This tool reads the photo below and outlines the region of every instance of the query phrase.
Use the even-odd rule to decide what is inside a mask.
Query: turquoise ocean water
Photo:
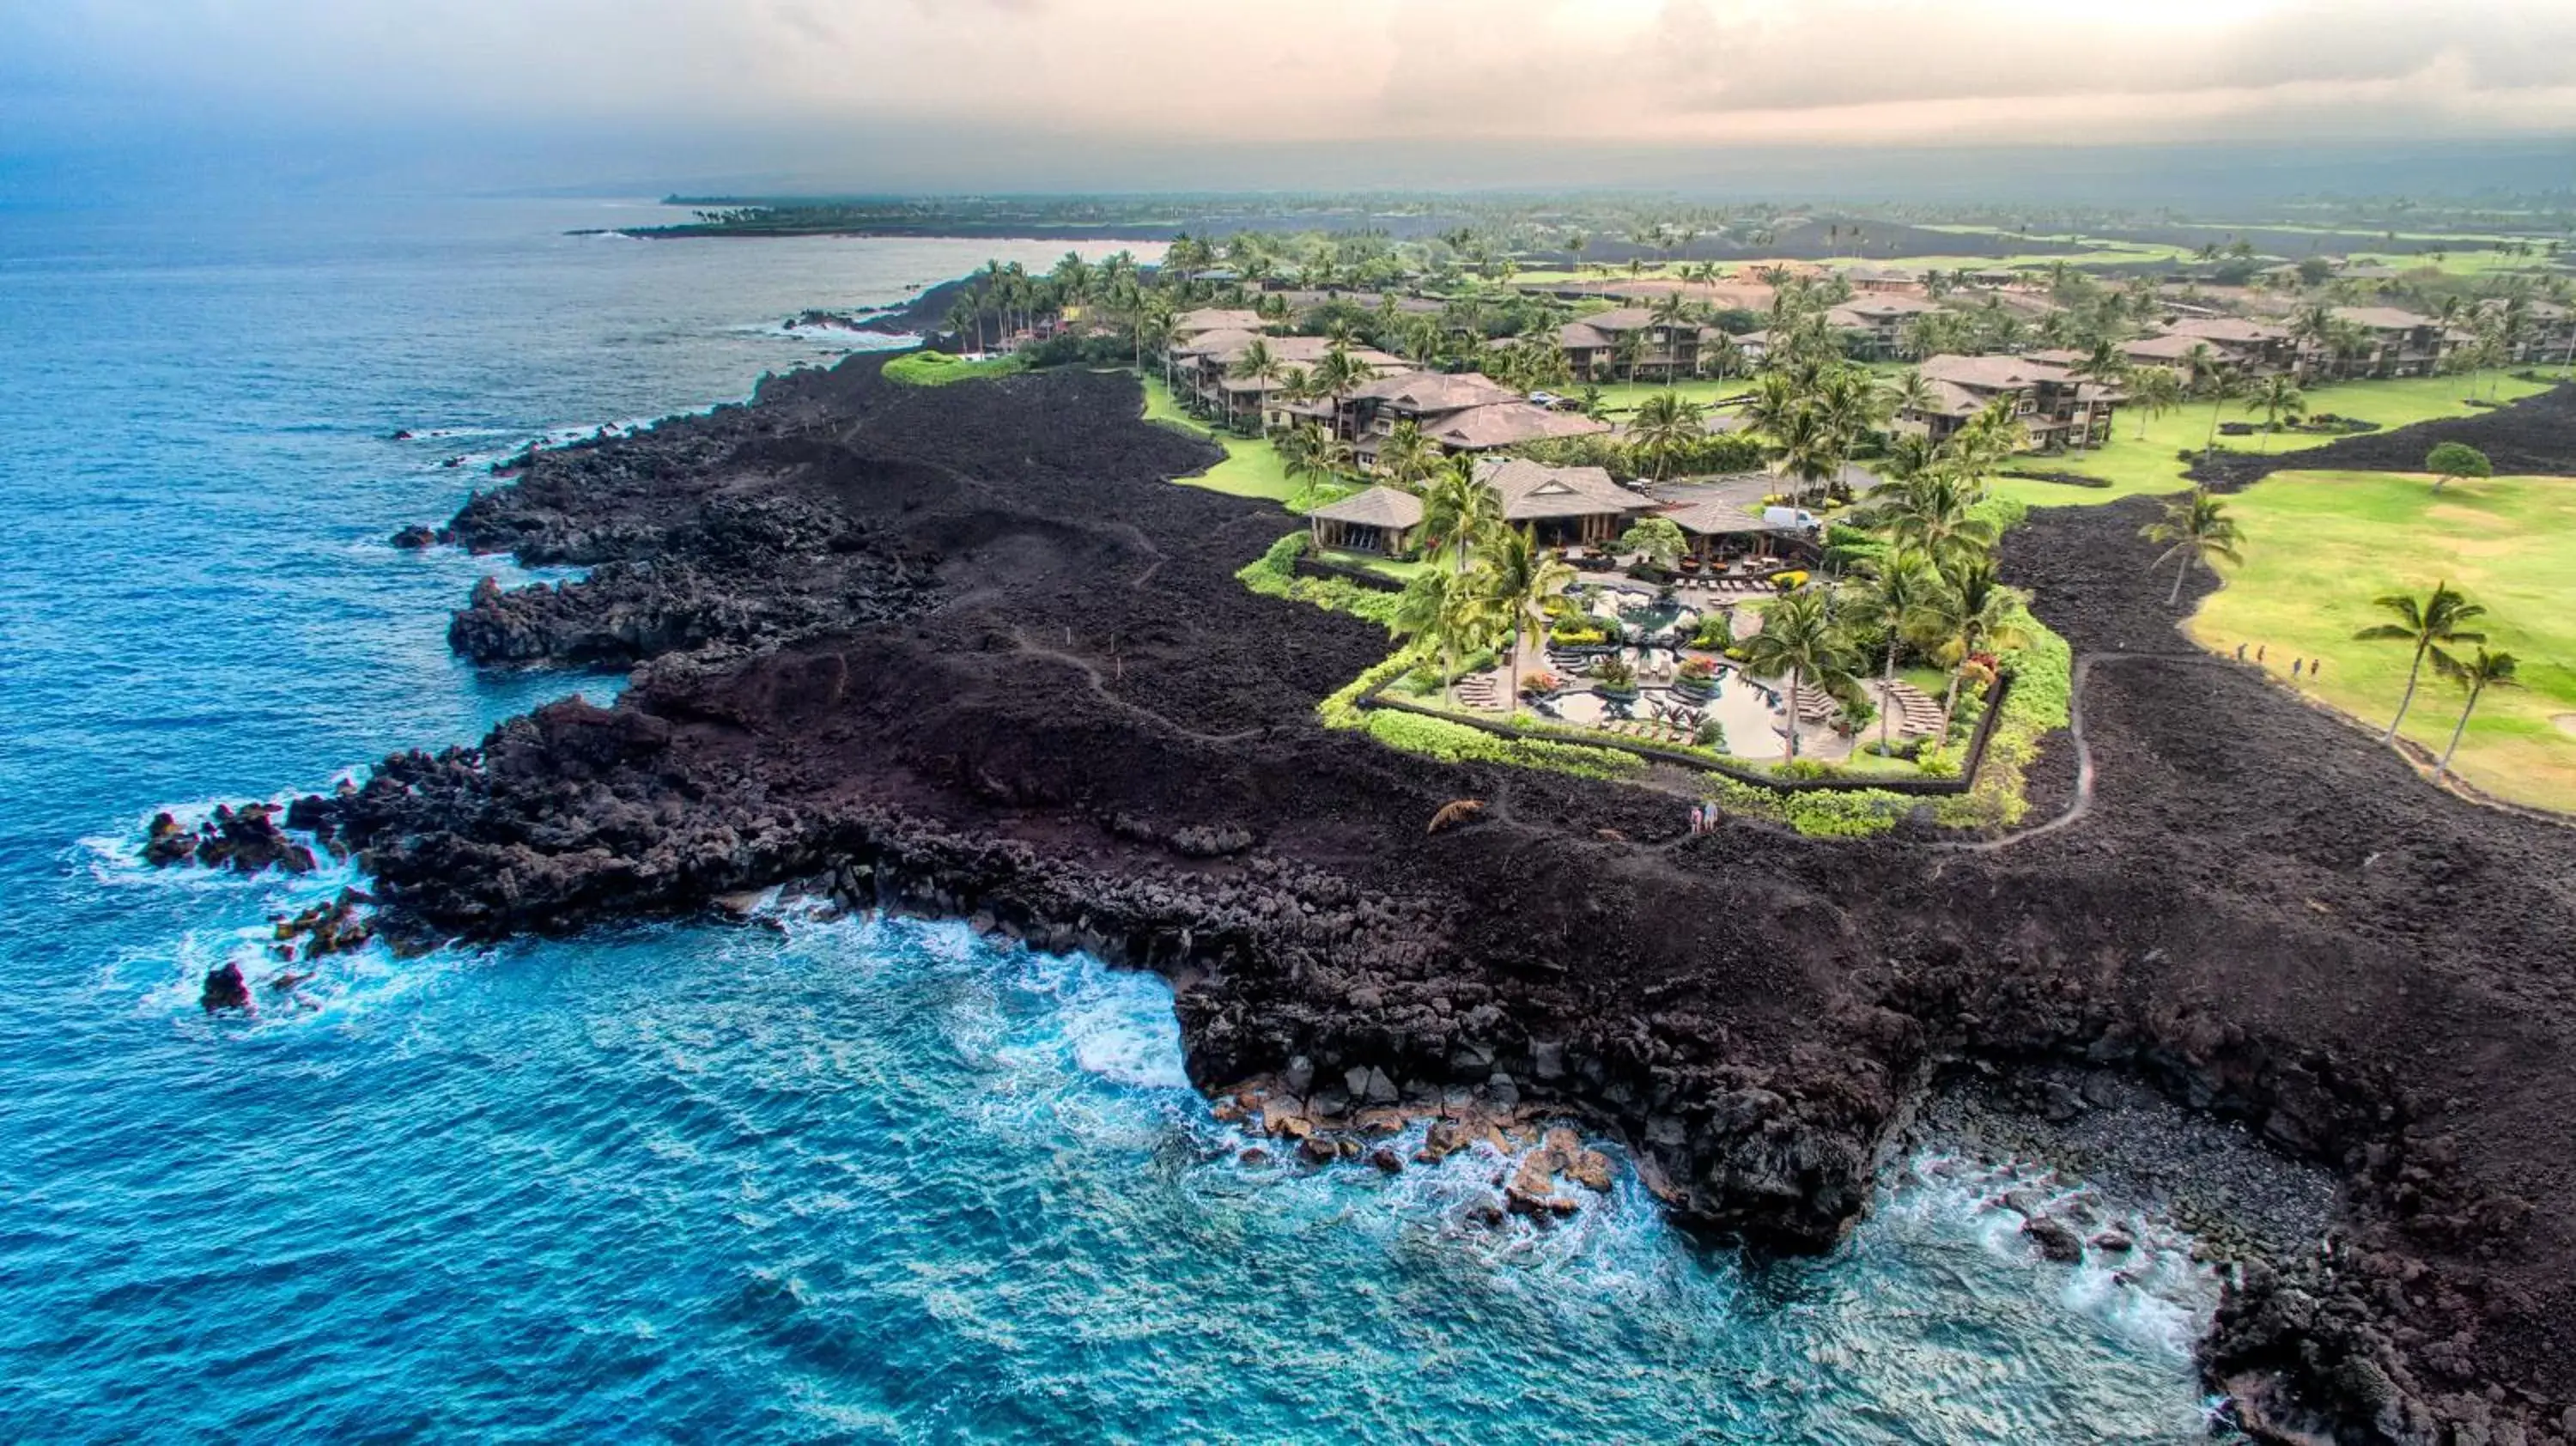
[[[652,216],[643,205],[513,200],[195,209],[47,209],[0,204],[0,1151],[0,1440],[1479,1441],[2085,1442],[2197,1440],[2206,1429],[2188,1346],[2215,1288],[2172,1250],[2118,1278],[2040,1263],[1984,1175],[1900,1183],[1842,1253],[1822,1261],[1753,1264],[1677,1237],[1631,1179],[1560,1228],[1468,1224],[1502,1162],[1475,1152],[1389,1180],[1361,1164],[1315,1174],[1239,1164],[1243,1140],[1184,1085],[1168,995],[1156,980],[983,944],[955,925],[813,918],[778,910],[771,928],[656,927],[401,961],[375,951],[331,962],[303,1007],[214,1022],[194,1007],[194,978],[228,956],[255,962],[266,917],[355,881],[346,871],[290,882],[145,872],[130,861],[149,813],[316,787],[395,748],[445,745],[577,685],[604,698],[615,680],[478,675],[445,653],[444,614],[496,560],[393,551],[387,533],[453,511],[491,458],[536,435],[739,399],[761,371],[826,357],[777,323],[803,307],[883,303],[998,255],[1043,267],[1062,247],[974,242],[646,243],[560,234]]]

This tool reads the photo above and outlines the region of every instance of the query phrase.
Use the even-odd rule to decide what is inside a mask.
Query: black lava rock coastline
[[[1934,1069],[1954,1060],[2114,1069],[2337,1172],[2343,1190],[2335,1245],[2246,1268],[2204,1353],[2256,1431],[2413,1441],[2562,1440],[2576,1402],[2576,1225],[2566,983],[2576,948],[2576,835],[2435,793],[2365,737],[2176,638],[2135,532],[2151,503],[2043,511],[2010,538],[2006,566],[2091,665],[2081,707],[2101,788],[2080,823],[1992,848],[1803,840],[1743,825],[1695,837],[1672,794],[1402,756],[1318,725],[1313,705],[1386,652],[1376,627],[1247,591],[1231,574],[1295,522],[1275,508],[1168,483],[1216,460],[1209,445],[1144,422],[1132,379],[1070,371],[919,390],[885,382],[865,359],[767,382],[753,405],[533,457],[515,484],[470,502],[452,526],[465,546],[596,568],[588,582],[538,590],[477,589],[450,636],[473,657],[527,664],[634,664],[633,685],[613,710],[568,700],[504,725],[477,747],[389,758],[363,787],[297,807],[374,873],[383,929],[419,941],[575,930],[786,883],[856,905],[935,912],[1172,978],[1193,1079],[1214,1093],[1247,1089],[1328,1122],[1365,1109],[1575,1111],[1621,1132],[1680,1220],[1785,1249],[1828,1247],[1857,1216]],[[1444,803],[1485,800],[1471,826],[1426,832]]]

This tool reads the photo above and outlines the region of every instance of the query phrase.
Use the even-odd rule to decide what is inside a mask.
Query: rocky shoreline
[[[1231,574],[1294,523],[1274,507],[1168,484],[1215,460],[1207,444],[1143,422],[1131,379],[1071,371],[921,390],[886,383],[865,358],[766,382],[754,404],[534,456],[513,484],[469,502],[449,530],[466,547],[594,568],[580,584],[474,593],[450,638],[477,660],[635,669],[615,709],[568,700],[502,726],[477,747],[391,757],[357,790],[297,804],[295,820],[365,859],[389,937],[486,939],[706,909],[723,896],[790,882],[852,906],[939,914],[1172,979],[1193,1082],[1242,1109],[1351,1122],[1370,1110],[1558,1111],[1623,1137],[1682,1223],[1789,1250],[1829,1247],[1858,1215],[1937,1069],[1969,1060],[2011,1073],[2078,1064],[2148,1086],[2335,1174],[2335,1245],[2244,1269],[2204,1350],[2210,1375],[2270,1439],[2545,1442],[2576,1434],[2576,1351],[2556,1323],[2576,1297],[2564,977],[2576,949],[2576,842],[2421,787],[2402,763],[2245,672],[2188,652],[2144,576],[2143,503],[2040,512],[2007,543],[2007,570],[2095,667],[2083,704],[2101,790],[2081,824],[1987,851],[1799,840],[1742,827],[1694,837],[1670,794],[1398,755],[1317,724],[1313,705],[1386,653],[1376,627],[1244,590]],[[2565,392],[2495,417],[2576,430]],[[1486,802],[1477,823],[1431,834],[1427,820],[1458,798]]]

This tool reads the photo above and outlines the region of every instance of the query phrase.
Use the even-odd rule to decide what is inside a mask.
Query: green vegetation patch
[[[2381,729],[2397,711],[2412,653],[2403,643],[2355,641],[2356,631],[2393,620],[2373,600],[2390,593],[2424,594],[2443,581],[2488,611],[2472,625],[2487,633],[2487,647],[2519,658],[2518,687],[2490,689],[2480,700],[2452,767],[2471,784],[2499,798],[2557,811],[2576,811],[2576,478],[2516,477],[2454,481],[2436,495],[2430,476],[2360,472],[2276,473],[2228,502],[2245,536],[2245,563],[2186,625],[2201,645],[2232,658],[2239,642],[2280,681]],[[2458,720],[2464,696],[2427,667],[2402,733],[2439,756]],[[2292,662],[2323,657],[2324,673],[2290,678]]]
[[[948,353],[916,349],[886,361],[882,372],[888,379],[912,385],[937,386],[962,381],[1006,376],[1028,370],[1027,361],[1018,353],[968,362]]]
[[[1509,738],[1463,724],[1396,710],[1363,710],[1363,726],[1370,736],[1392,748],[1448,762],[1484,762],[1543,769],[1599,780],[1631,780],[1649,771],[1644,760],[1620,751],[1582,745]]]
[[[1201,474],[1174,479],[1179,483],[1235,496],[1271,500],[1301,511],[1332,499],[1312,496],[1317,490],[1287,476],[1283,459],[1268,441],[1235,437],[1214,430],[1193,418],[1179,405],[1160,377],[1145,377],[1145,419],[1209,440],[1225,451],[1225,459]]]
[[[1238,579],[1254,592],[1348,613],[1391,629],[1399,600],[1397,593],[1369,588],[1348,579],[1299,576],[1294,570],[1294,562],[1307,551],[1310,540],[1305,532],[1287,534],[1265,551],[1264,555],[1237,572]]]
[[[2153,419],[2134,407],[2123,407],[2115,418],[2112,441],[2100,449],[2039,458],[2015,458],[2013,468],[2083,474],[2105,484],[2090,488],[2004,473],[1991,479],[1988,490],[1997,497],[2039,506],[2094,504],[2134,495],[2171,493],[2190,489],[2181,452],[2202,449],[2211,434],[2212,403],[2186,401],[2179,409]],[[2310,415],[2328,413],[2376,423],[2387,429],[2438,419],[2475,416],[2482,410],[2466,404],[2474,381],[2467,375],[2335,383],[2304,389]],[[2330,445],[2338,436],[2284,431],[2273,436],[2219,436],[2221,448],[2289,453]],[[2554,384],[2491,374],[2475,383],[2480,395],[2508,402],[2542,392]],[[2233,400],[2217,406],[2218,421],[2262,423],[2260,412]]]

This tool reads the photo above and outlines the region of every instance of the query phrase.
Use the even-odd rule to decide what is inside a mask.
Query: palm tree
[[[2195,488],[2188,496],[2168,501],[2164,518],[2141,529],[2141,535],[2146,541],[2168,545],[2150,564],[2150,571],[2178,558],[2177,577],[2167,605],[2178,605],[2179,595],[2194,563],[2213,568],[2218,561],[2241,565],[2239,546],[2243,539],[2237,522],[2226,514],[2226,504],[2203,488]]]
[[[1231,378],[1260,382],[1265,387],[1279,380],[1283,373],[1283,366],[1264,339],[1255,336],[1227,370]],[[1233,403],[1230,391],[1227,395],[1226,409],[1228,425],[1233,423]]]
[[[1732,336],[1721,331],[1715,333],[1713,339],[1703,345],[1699,360],[1699,369],[1704,375],[1713,379],[1726,379],[1742,375],[1745,369],[1746,361],[1743,349]]]
[[[2203,395],[2213,403],[2209,428],[2205,443],[2203,461],[2214,456],[2216,437],[2224,404],[2240,395],[2240,384],[2234,376],[2223,369],[2211,372],[2203,385]]]
[[[1663,481],[1673,449],[1705,436],[1705,410],[1702,405],[1670,391],[1648,397],[1638,408],[1630,424],[1630,433],[1636,444],[1654,457],[1654,478]]]
[[[1746,669],[1762,674],[1787,678],[1787,698],[1784,763],[1797,757],[1799,704],[1802,687],[1811,682],[1832,694],[1851,687],[1853,657],[1849,639],[1832,617],[1828,590],[1809,586],[1777,598],[1764,610],[1761,630],[1744,643]]]
[[[1378,445],[1377,458],[1378,467],[1400,486],[1416,485],[1430,477],[1441,462],[1442,454],[1438,446],[1422,435],[1417,425],[1409,419],[1395,422],[1389,435]]]
[[[2444,580],[2422,601],[2406,594],[2390,594],[2375,599],[2373,605],[2394,615],[2400,622],[2372,626],[2355,633],[2356,640],[2406,642],[2414,648],[2406,686],[2397,713],[2383,736],[2383,743],[2393,743],[2414,697],[2426,655],[2439,645],[2486,642],[2486,633],[2464,626],[2485,614],[2485,608],[2468,601],[2465,595],[2449,588]]]
[[[2107,389],[2116,387],[2126,379],[2131,369],[2127,358],[2111,340],[2104,339],[2095,342],[2087,355],[2069,369],[2072,375],[2090,380]],[[2089,408],[2078,441],[2078,451],[2084,450],[2091,445],[2091,423]]]
[[[949,330],[957,336],[959,346],[962,351],[967,343],[967,333],[971,330],[980,331],[981,317],[971,301],[961,294],[952,304],[946,315],[945,324]],[[977,340],[980,346],[980,336]]]
[[[2268,452],[2269,443],[2280,422],[2285,419],[2295,422],[2306,415],[2307,407],[2306,398],[2293,378],[2285,374],[2273,374],[2259,383],[2252,399],[2253,406],[2265,416],[2263,451]]]
[[[2132,377],[2128,388],[2130,404],[2139,410],[2140,418],[2137,438],[2144,441],[2149,420],[2157,420],[2180,405],[2183,391],[2182,378],[2171,368],[2152,366],[2140,370]]]
[[[1907,483],[1926,474],[1933,468],[1938,456],[1938,449],[1926,433],[1909,433],[1895,437],[1884,458],[1880,460],[1879,469],[1886,478],[1900,484]]]
[[[1470,634],[1469,593],[1462,580],[1430,568],[1413,576],[1399,595],[1389,624],[1394,632],[1424,651],[1436,653],[1441,658],[1445,697],[1456,670],[1455,660],[1461,640]]]
[[[1776,441],[1769,467],[1774,477],[1794,477],[1798,483],[1794,496],[1803,503],[1809,488],[1836,475],[1843,460],[1841,441],[1830,422],[1817,407],[1800,406],[1788,415],[1782,428],[1774,432]]]
[[[1909,369],[1888,384],[1890,398],[1894,412],[1899,415],[1928,412],[1938,402],[1933,384],[1916,369]]]
[[[1322,426],[1309,422],[1292,427],[1281,434],[1276,445],[1287,477],[1311,485],[1318,481],[1329,481],[1348,473],[1354,466],[1353,450],[1349,444]]]
[[[2436,647],[2430,652],[2438,670],[2445,677],[2466,690],[2467,698],[2455,729],[2434,773],[2437,782],[2446,776],[2471,715],[2486,688],[2517,686],[2517,660],[2511,653],[2491,653],[2481,645],[2465,662]]]
[[[2028,644],[2028,634],[2021,625],[2022,599],[2017,592],[2001,584],[1992,559],[1979,557],[1958,562],[1945,574],[1944,583],[1917,615],[1917,641],[1951,674],[1944,698],[1939,741],[1947,742],[1965,669],[1978,655]]]
[[[1474,459],[1463,455],[1451,459],[1432,476],[1423,493],[1425,535],[1437,546],[1454,548],[1457,573],[1465,574],[1471,546],[1502,522],[1499,494],[1474,477]]]
[[[1952,465],[1937,465],[1904,484],[1887,519],[1891,540],[1945,567],[1991,552],[1999,534],[1994,520],[1977,512],[1983,490]]]
[[[1510,640],[1509,687],[1506,710],[1518,705],[1522,642],[1531,625],[1545,626],[1545,602],[1574,580],[1574,570],[1538,546],[1533,531],[1498,528],[1488,531],[1478,556],[1472,584],[1476,600],[1466,615],[1475,623],[1498,630],[1508,629]]]
[[[1874,575],[1862,592],[1860,620],[1885,631],[1880,715],[1882,755],[1888,750],[1893,706],[1889,706],[1897,655],[1905,634],[1916,625],[1941,585],[1939,573],[1922,553],[1900,548],[1884,556],[1874,567]]]
[[[1664,380],[1669,384],[1678,379],[1681,331],[1686,327],[1695,327],[1694,306],[1683,294],[1676,290],[1658,298],[1649,309],[1650,322],[1665,333],[1665,353]]]

